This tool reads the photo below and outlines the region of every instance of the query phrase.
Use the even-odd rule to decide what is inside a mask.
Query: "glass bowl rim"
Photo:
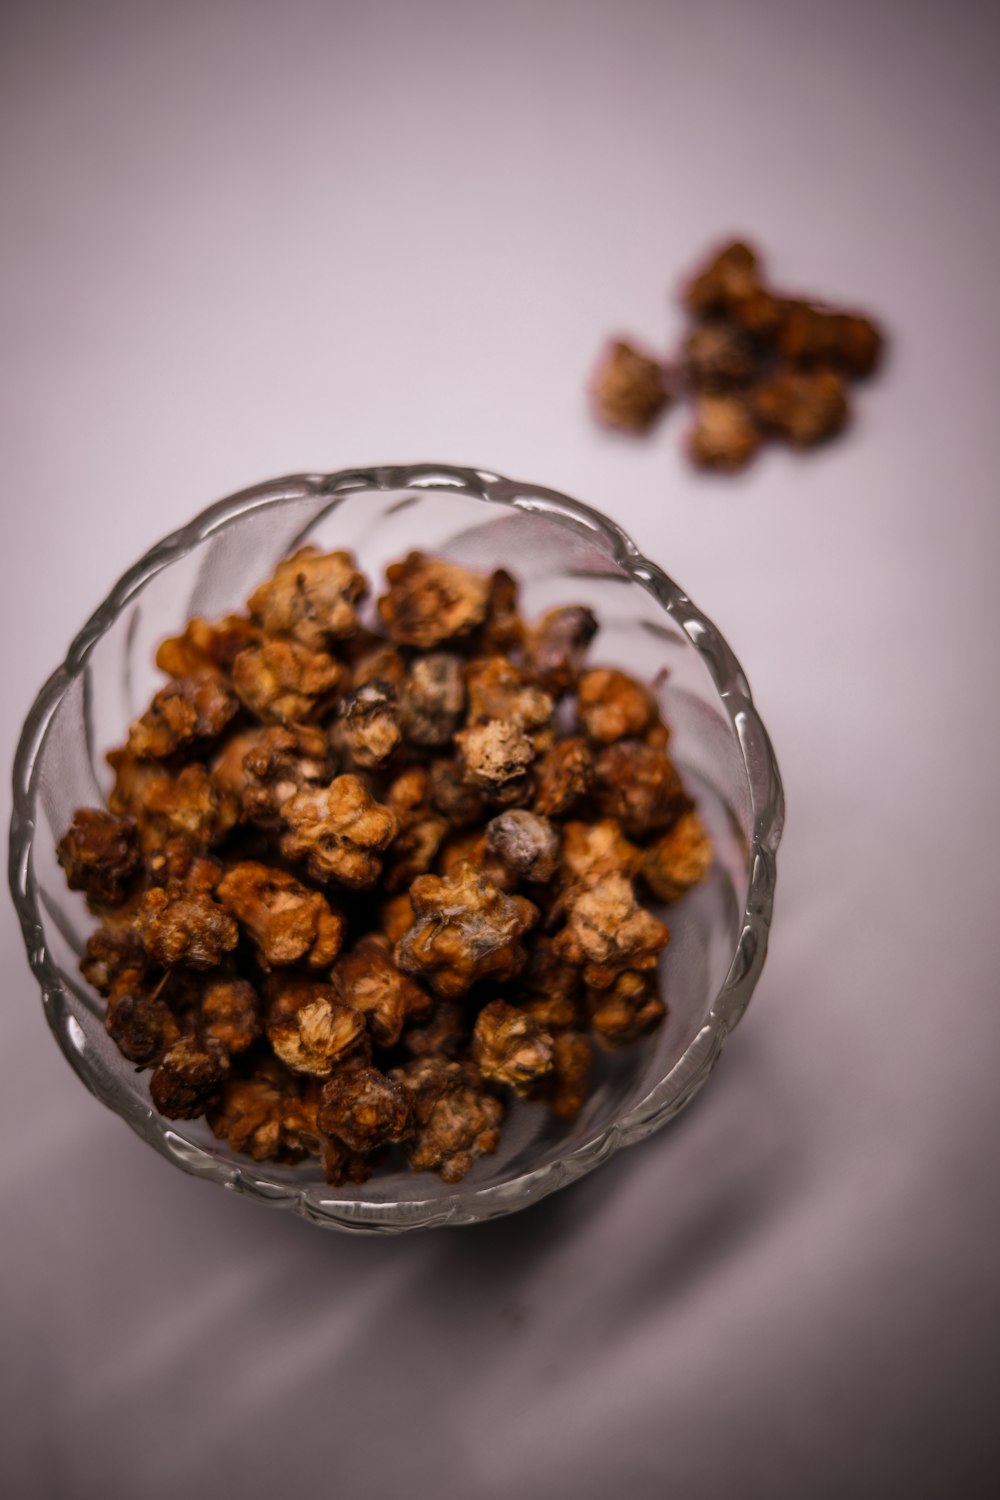
[[[550,488],[509,480],[491,471],[428,463],[289,475],[249,487],[213,504],[156,544],[121,577],[72,642],[64,660],[42,687],[25,721],[15,756],[8,878],[32,970],[41,987],[46,1018],[64,1055],[84,1084],[166,1158],[185,1171],[272,1206],[288,1209],[323,1227],[381,1233],[480,1221],[522,1208],[594,1169],[619,1149],[646,1137],[672,1119],[704,1084],[728,1036],[744,1014],[765,960],[784,810],[782,783],[772,745],[755,707],[745,673],[720,632],[663,570],[644,556],[621,527],[600,512]],[[658,602],[702,658],[733,729],[747,778],[752,833],[748,853],[749,880],[740,933],[728,973],[695,1037],[662,1079],[627,1113],[563,1156],[488,1187],[457,1184],[446,1195],[395,1203],[336,1197],[335,1190],[269,1179],[261,1164],[227,1162],[177,1135],[168,1121],[128,1092],[93,1077],[82,1035],[45,941],[32,865],[41,752],[53,715],[98,641],[153,575],[251,512],[290,500],[329,497],[331,509],[352,491],[442,490],[552,518],[599,541],[612,560]]]

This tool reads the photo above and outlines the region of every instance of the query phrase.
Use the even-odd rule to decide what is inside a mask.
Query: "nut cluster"
[[[841,432],[849,420],[848,381],[871,375],[879,362],[883,341],[879,328],[864,314],[781,294],[767,285],[758,253],[743,241],[731,241],[710,258],[687,284],[681,300],[692,321],[679,355],[666,363],[624,339],[611,342],[601,356],[592,385],[593,410],[601,423],[631,433],[647,432],[675,395],[690,400],[694,418],[685,440],[689,457],[700,467],[730,472],[744,468],[766,440],[782,441],[800,450],[816,446]]]
[[[362,1182],[395,1146],[411,1165],[457,1183],[480,1156],[495,1151],[508,1097],[537,1100],[564,1121],[580,1112],[588,1093],[593,1043],[611,1050],[652,1030],[666,1013],[654,977],[669,931],[647,903],[676,901],[708,873],[710,841],[667,753],[668,734],[651,691],[621,671],[584,664],[598,622],[585,606],[555,608],[531,625],[519,616],[515,581],[503,570],[484,576],[417,552],[389,567],[375,633],[358,618],[369,587],[349,553],[304,549],[288,559],[249,598],[246,613],[211,622],[196,618],[156,653],[168,680],[108,759],[115,776],[107,808],[80,808],[57,848],[68,881],[100,919],[80,962],[85,978],[106,1000],[106,1029],[128,1062],[149,1071],[152,1104],[169,1119],[205,1117],[215,1135],[254,1160],[318,1158],[329,1183]]]

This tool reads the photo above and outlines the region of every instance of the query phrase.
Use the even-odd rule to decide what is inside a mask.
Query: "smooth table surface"
[[[328,1235],[182,1176],[85,1093],[49,1039],[10,905],[0,915],[5,980],[0,1065],[3,1279],[0,1291],[0,1489],[19,1500],[413,1494],[465,1499],[972,1497],[996,1493],[998,1294],[997,675],[998,21],[989,6],[915,3],[321,4],[14,4],[0,19],[3,488],[3,743],[8,761],[32,695],[107,587],[150,543],[216,497],[283,471],[429,459],[474,464],[560,488],[609,512],[714,616],[746,667],[785,776],[788,810],[770,960],[749,1012],[704,1093],[677,1123],[571,1189],[506,1222],[385,1241]],[[605,333],[674,340],[681,324],[669,291],[709,242],[732,229],[760,239],[780,283],[871,306],[892,330],[892,355],[844,440],[805,460],[770,450],[738,481],[695,476],[680,453],[680,413],[645,444],[606,436],[589,423],[581,387]]]

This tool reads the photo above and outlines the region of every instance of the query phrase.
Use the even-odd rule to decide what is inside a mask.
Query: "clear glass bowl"
[[[385,1232],[481,1220],[520,1209],[596,1167],[620,1148],[647,1136],[677,1114],[705,1081],[729,1033],[743,1014],[765,959],[784,801],[776,761],[738,661],[716,629],[612,521],[561,494],[479,471],[424,465],[296,476],[267,483],[215,504],[156,546],[123,577],[72,644],[65,662],[43,687],[26,722],[16,757],[10,851],[10,882],[50,1027],[71,1065],[88,1088],[158,1151],[183,1170],[331,1228]],[[147,1077],[123,1060],[103,1029],[103,1004],[78,975],[78,959],[93,922],[80,895],[68,891],[53,848],[78,806],[102,802],[110,784],[103,752],[120,741],[161,680],[153,663],[156,644],[195,614],[212,618],[238,607],[279,558],[305,542],[353,549],[369,578],[380,580],[385,564],[416,546],[481,570],[503,565],[518,576],[528,617],[559,603],[587,602],[601,623],[589,658],[660,682],[675,758],[714,839],[715,861],[709,879],[668,912],[671,934],[658,975],[670,1014],[656,1034],[599,1062],[592,1096],[575,1122],[557,1122],[540,1103],[514,1103],[496,1155],[482,1159],[458,1186],[449,1186],[430,1173],[382,1172],[361,1187],[328,1188],[313,1161],[294,1166],[252,1163],[214,1139],[203,1121],[168,1121],[150,1107]]]

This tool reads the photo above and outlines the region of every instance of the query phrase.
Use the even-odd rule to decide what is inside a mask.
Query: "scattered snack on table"
[[[696,466],[727,473],[743,469],[766,441],[781,441],[803,450],[833,438],[846,427],[851,416],[846,382],[870,376],[878,366],[885,340],[877,324],[864,314],[780,293],[768,286],[758,251],[739,239],[722,246],[689,280],[680,300],[693,322],[676,357],[660,360],[619,339],[600,356],[592,387],[594,414],[605,425],[632,433],[647,431],[673,393],[690,403],[695,418],[684,439],[688,455]]]
[[[350,554],[302,548],[251,594],[245,616],[192,621],[156,653],[169,679],[107,758],[115,774],[108,808],[79,808],[56,848],[68,882],[100,920],[80,959],[83,976],[106,1001],[105,1028],[127,1062],[149,1071],[152,1104],[169,1119],[205,1118],[215,1135],[254,1161],[316,1159],[329,1184],[362,1183],[390,1156],[455,1183],[497,1145],[509,1101],[571,1121],[588,1099],[595,1044],[606,1051],[638,1041],[664,1019],[655,971],[670,931],[645,902],[674,903],[709,874],[711,842],[668,753],[670,737],[653,690],[615,666],[584,663],[599,623],[586,606],[562,606],[524,623],[510,573],[480,574],[416,551],[389,567],[376,613],[389,639],[376,635],[357,615],[372,590]],[[759,395],[770,426],[794,436],[835,420],[836,404],[826,371],[803,367],[790,386],[775,379]],[[754,288],[745,256],[703,278],[706,307],[742,306]],[[732,380],[736,358],[705,349],[714,380]],[[837,333],[858,363],[864,342],[851,329]]]

